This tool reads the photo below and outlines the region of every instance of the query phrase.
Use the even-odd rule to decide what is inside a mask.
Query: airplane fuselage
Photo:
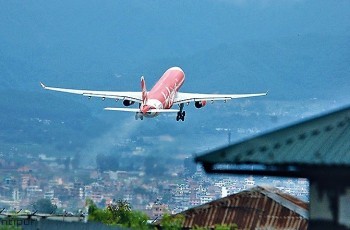
[[[149,117],[154,117],[159,114],[156,112],[147,112],[151,109],[170,109],[173,105],[176,94],[185,81],[185,75],[181,68],[177,67],[172,67],[167,70],[162,76],[159,80],[147,94],[147,100],[141,103],[140,109],[142,116]]]

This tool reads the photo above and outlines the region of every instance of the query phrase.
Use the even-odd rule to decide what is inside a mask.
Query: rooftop
[[[185,216],[184,228],[190,228],[196,226],[213,228],[215,225],[230,224],[237,224],[240,229],[251,229],[271,227],[280,229],[281,228],[307,229],[308,209],[308,204],[296,198],[283,193],[276,188],[256,187],[249,190],[244,191],[192,208],[180,213]]]
[[[223,164],[233,164],[238,165],[253,164],[265,166],[264,170],[265,172],[278,170],[288,172],[292,175],[299,172],[299,167],[307,168],[311,167],[318,172],[325,172],[323,166],[334,167],[334,170],[345,167],[350,167],[350,107],[347,107],[319,116],[270,132],[237,143],[223,148],[218,149],[209,153],[196,157],[195,161],[202,163],[204,167],[208,172],[217,170],[216,165]],[[318,167],[321,170],[317,171]]]

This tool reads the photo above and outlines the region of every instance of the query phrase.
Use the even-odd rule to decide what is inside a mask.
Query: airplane
[[[263,96],[267,95],[268,92],[264,93],[248,94],[204,94],[179,92],[180,87],[184,84],[185,78],[184,71],[179,67],[172,67],[165,71],[165,72],[159,80],[149,92],[146,88],[145,78],[141,76],[141,92],[127,92],[105,91],[100,91],[84,90],[61,88],[49,87],[40,82],[41,85],[44,89],[68,93],[79,94],[89,98],[94,97],[102,98],[103,101],[107,98],[115,99],[116,101],[123,100],[123,105],[127,107],[137,103],[139,104],[139,108],[116,108],[108,107],[104,110],[132,112],[135,113],[135,119],[152,118],[162,113],[177,113],[176,120],[179,121],[184,121],[185,117],[184,105],[194,101],[195,108],[203,108],[207,103],[207,101],[222,101],[226,102],[227,100],[252,97]],[[178,105],[180,109],[172,109],[172,105]]]

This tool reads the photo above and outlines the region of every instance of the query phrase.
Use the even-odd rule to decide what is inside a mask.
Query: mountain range
[[[138,154],[188,155],[226,144],[229,131],[234,140],[283,125],[289,122],[348,104],[350,96],[350,52],[349,1],[273,1],[206,0],[198,1],[160,1],[144,2],[133,0],[129,1],[106,1],[102,3],[94,1],[4,1],[0,3],[0,99],[0,136],[1,152],[7,151],[15,145],[24,151],[39,153],[70,155],[78,151],[93,155],[118,151],[118,146],[125,144],[132,146],[128,151]],[[44,91],[39,84],[40,80],[49,86],[124,91],[139,91],[140,76],[145,76],[148,87],[152,86],[168,67],[179,66],[186,72],[186,82],[181,91],[211,93],[249,93],[269,91],[269,95],[263,98],[235,101],[225,104],[218,103],[210,104],[198,112],[193,105],[185,108],[188,112],[185,123],[177,123],[171,115],[161,116],[153,120],[134,121],[132,115],[106,112],[103,108],[109,106],[123,106],[111,100],[101,101]],[[140,146],[144,150],[136,151],[136,146]]]

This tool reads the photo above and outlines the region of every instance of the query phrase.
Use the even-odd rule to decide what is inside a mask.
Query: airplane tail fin
[[[143,76],[141,78],[141,82],[142,96],[142,100],[143,104],[145,104],[147,100],[147,92],[145,80]]]

